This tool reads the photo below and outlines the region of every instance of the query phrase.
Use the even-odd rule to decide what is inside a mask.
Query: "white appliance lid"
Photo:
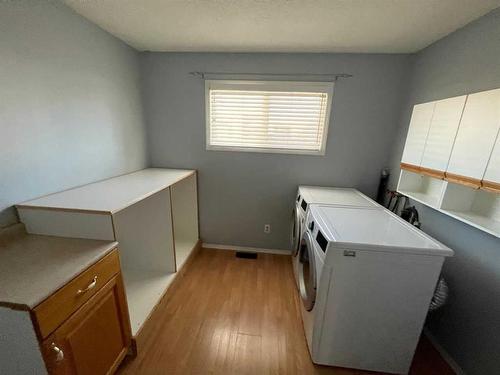
[[[355,189],[351,188],[316,187],[312,186],[299,186],[299,192],[308,204],[321,204],[344,205],[349,206],[372,207],[376,207],[379,205]]]
[[[369,249],[380,250],[386,249],[394,251],[401,251],[408,252],[415,249],[420,253],[438,253],[449,256],[453,255],[453,251],[416,228],[382,207],[378,209],[368,209],[360,207],[345,207],[316,205],[311,207],[311,213],[328,241],[332,242],[333,246],[356,247]]]

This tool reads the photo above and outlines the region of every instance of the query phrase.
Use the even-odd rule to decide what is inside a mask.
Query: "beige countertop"
[[[117,242],[67,238],[26,234],[23,225],[20,224],[0,232],[0,306],[6,306],[18,309],[32,309],[58,289],[112,250],[117,246]]]

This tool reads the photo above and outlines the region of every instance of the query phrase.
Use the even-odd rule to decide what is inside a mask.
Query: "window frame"
[[[273,153],[303,155],[324,156],[326,152],[326,147],[330,122],[333,95],[334,91],[334,81],[284,81],[240,80],[212,79],[207,79],[205,82],[205,116],[206,138],[206,150],[211,151],[255,152],[258,153]],[[244,90],[248,90],[252,88],[257,88],[261,86],[261,91],[281,91],[285,92],[289,91],[318,92],[327,93],[327,101],[325,119],[325,123],[321,145],[319,150],[306,150],[287,148],[275,148],[253,147],[211,145],[210,122],[210,89]]]

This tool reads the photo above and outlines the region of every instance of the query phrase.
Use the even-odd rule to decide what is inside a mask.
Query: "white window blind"
[[[207,81],[207,149],[216,150],[228,150],[320,154],[324,154],[333,86],[332,82],[303,82]]]

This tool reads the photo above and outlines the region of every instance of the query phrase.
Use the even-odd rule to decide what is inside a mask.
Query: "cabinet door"
[[[112,279],[96,294],[90,299],[43,342],[43,349],[45,361],[50,374],[63,374],[96,375],[113,373],[127,352],[131,341],[131,333],[127,307],[121,275],[119,274]]]
[[[496,136],[500,127],[500,89],[472,94],[468,96],[448,167],[447,172],[462,176],[469,177],[478,180],[482,179],[495,143]]]
[[[497,134],[496,142],[490,157],[489,161],[483,180],[483,185],[492,189],[497,192],[500,192],[500,130]]]
[[[434,111],[422,159],[421,167],[439,171],[446,171],[455,138],[460,121],[465,102],[466,96],[461,96],[437,101],[435,105]]]
[[[434,109],[435,103],[433,102],[420,104],[414,106],[411,118],[405,145],[401,162],[406,164],[410,164],[416,166],[420,166],[425,145]]]

